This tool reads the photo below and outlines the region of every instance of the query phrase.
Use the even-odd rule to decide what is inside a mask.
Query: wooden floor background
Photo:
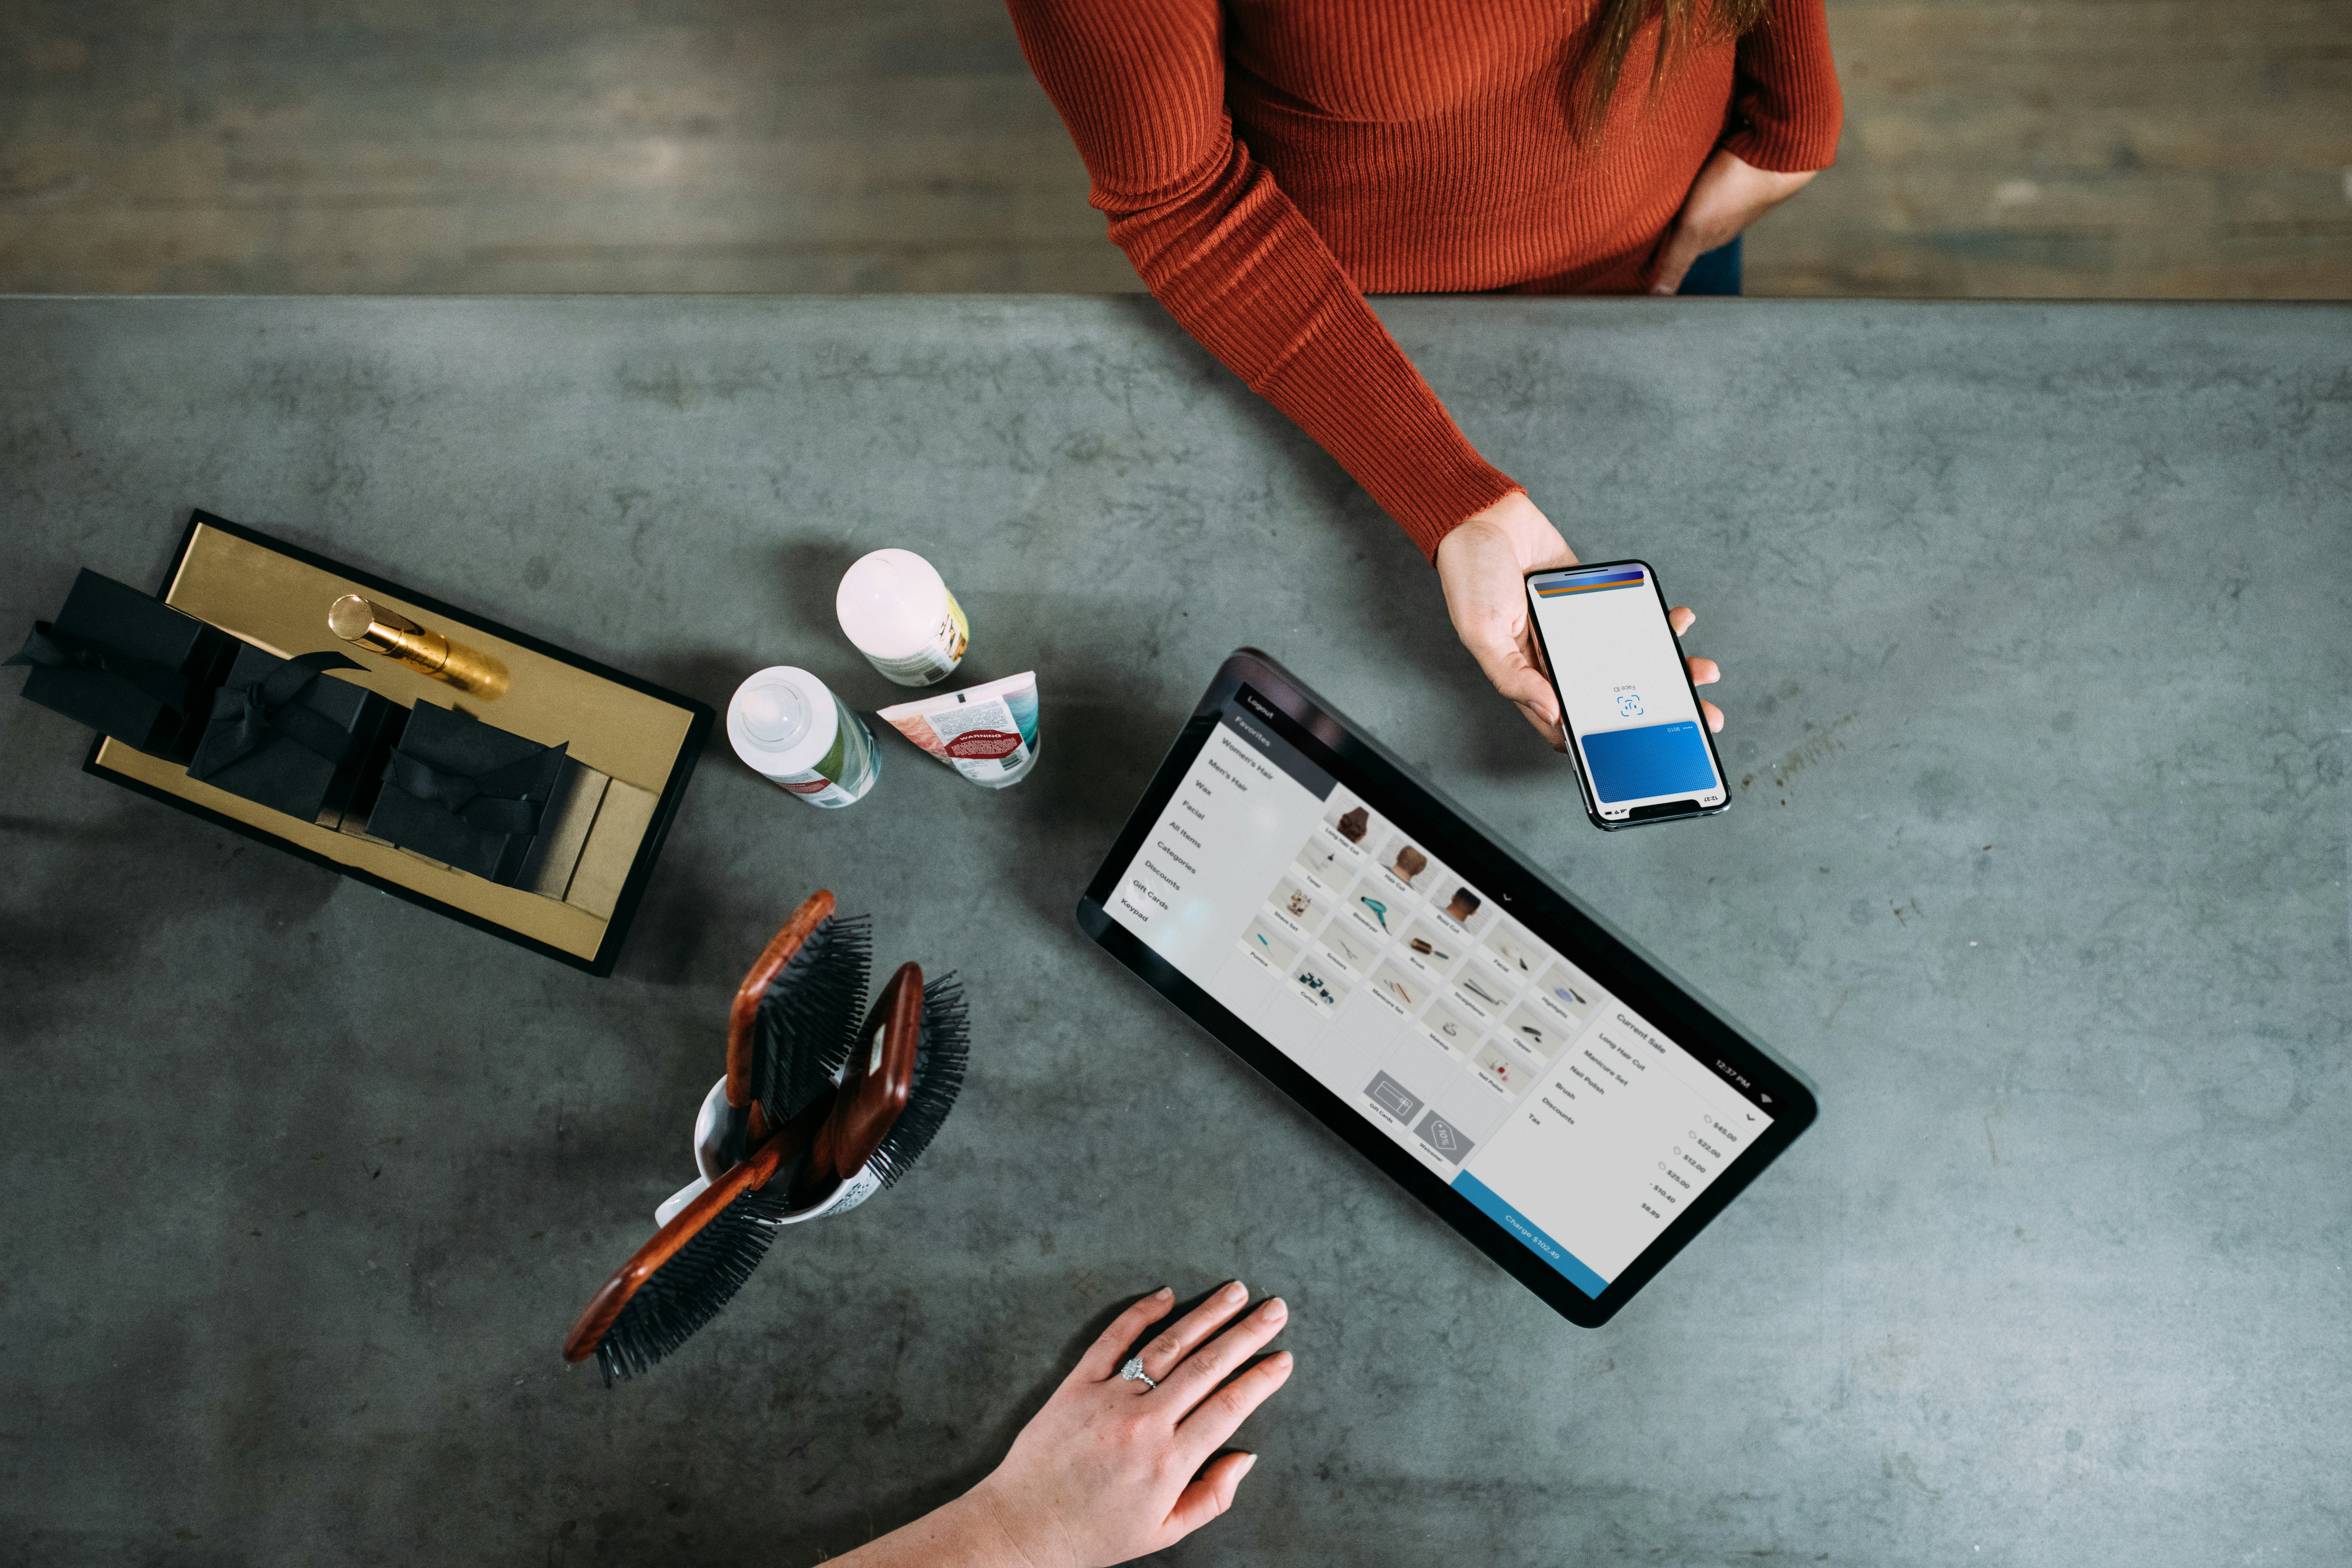
[[[508,5],[425,0],[0,0],[0,291],[335,292],[1127,290],[1139,284],[1086,204],[1083,167],[1019,55],[1000,0],[520,0]],[[2352,0],[1828,0],[1849,112],[1838,166],[1750,237],[1749,291],[1790,295],[2352,298]]]

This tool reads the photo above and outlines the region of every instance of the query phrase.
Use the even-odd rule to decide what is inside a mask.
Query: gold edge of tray
[[[110,739],[101,742],[95,764],[264,832],[289,845],[406,888],[508,930],[584,959],[594,958],[610,922],[585,910],[435,864],[391,846],[307,823],[186,776],[185,769]]]
[[[297,848],[402,887],[513,933],[583,959],[594,959],[607,934],[611,914],[694,724],[693,711],[614,682],[380,588],[339,575],[200,522],[163,595],[163,601],[282,658],[325,649],[342,653],[362,668],[334,673],[408,707],[424,700],[459,710],[542,744],[567,743],[570,756],[625,787],[608,797],[587,829],[569,901],[486,881],[383,843],[301,821],[188,777],[185,769],[111,740],[101,741],[94,765],[256,829]],[[503,696],[483,699],[334,637],[325,623],[332,601],[353,592],[503,662],[512,678]]]
[[[488,633],[454,616],[426,609],[391,593],[336,574],[205,524],[198,524],[163,599],[169,604],[281,657],[327,650],[342,653],[362,668],[335,674],[408,707],[421,700],[457,709],[542,744],[568,743],[570,755],[588,766],[656,795],[663,791],[693,724],[691,711]],[[509,690],[487,700],[335,637],[325,625],[328,605],[345,594],[359,594],[501,661],[511,674]]]

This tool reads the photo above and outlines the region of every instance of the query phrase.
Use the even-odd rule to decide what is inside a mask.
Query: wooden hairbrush
[[[908,963],[897,973],[856,1034],[851,1072],[761,1141],[750,1155],[690,1199],[599,1289],[567,1337],[562,1352],[568,1363],[596,1356],[606,1383],[640,1374],[679,1347],[722,1309],[761,1261],[781,1226],[844,1212],[901,1177],[933,1138],[960,1092],[968,1048],[968,1018],[960,984],[951,975],[926,988],[919,967]]]
[[[846,1061],[866,1008],[870,970],[870,922],[866,917],[836,917],[834,895],[822,889],[804,901],[770,941],[740,984],[730,1011],[723,1093],[729,1114],[713,1165],[722,1173],[833,1086]]]
[[[615,1379],[642,1374],[656,1362],[678,1348],[724,1307],[765,1256],[785,1208],[785,1184],[776,1179],[784,1153],[784,1138],[779,1133],[690,1201],[601,1287],[570,1332],[563,1346],[564,1360],[575,1363],[595,1354],[608,1388]]]
[[[892,976],[859,1033],[840,1085],[792,1182],[792,1205],[796,1217],[815,1217],[810,1211],[839,1212],[895,1182],[921,1153],[951,1109],[961,1088],[968,1050],[968,1016],[960,982],[952,974],[926,987],[919,966],[908,962]]]

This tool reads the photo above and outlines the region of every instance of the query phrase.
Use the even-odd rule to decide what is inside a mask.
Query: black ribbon
[[[352,763],[362,740],[319,713],[293,704],[301,693],[324,669],[364,668],[340,654],[329,651],[308,654],[288,660],[263,680],[222,689],[215,697],[212,718],[198,756],[188,771],[192,779],[208,779],[278,737],[289,739],[340,768]]]
[[[105,644],[57,631],[49,622],[37,622],[21,649],[1,664],[81,669],[115,678],[184,718],[188,709],[191,681],[176,668],[155,661],[129,657]]]
[[[467,775],[438,770],[403,751],[393,752],[383,778],[413,797],[438,805],[470,826],[499,834],[529,836],[538,833],[542,803],[527,798],[527,792],[538,784],[545,766],[543,759],[554,748],[541,747],[530,754],[478,774]]]

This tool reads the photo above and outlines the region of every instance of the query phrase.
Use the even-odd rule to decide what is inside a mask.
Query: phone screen
[[[1702,810],[1722,806],[1727,797],[1663,603],[1648,568],[1639,562],[1538,573],[1528,577],[1530,610],[1562,707],[1570,743],[1580,757],[1599,817],[1626,821],[1645,806],[1692,801]]]

